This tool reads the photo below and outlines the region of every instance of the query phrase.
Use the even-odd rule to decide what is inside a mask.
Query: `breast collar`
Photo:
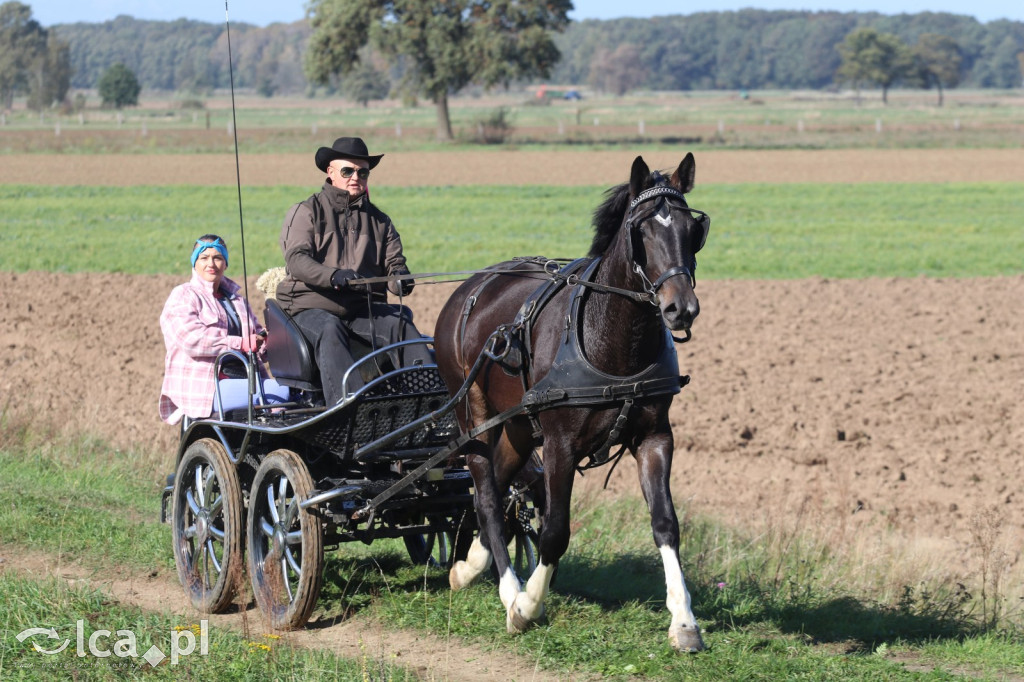
[[[598,369],[586,358],[579,334],[582,323],[582,308],[586,287],[576,283],[572,288],[563,336],[549,372],[524,395],[523,403],[535,411],[556,407],[611,404],[639,398],[675,394],[689,381],[689,376],[680,376],[677,355],[668,329],[663,326],[663,338],[657,359],[641,372],[628,376],[610,375]],[[583,281],[591,281],[601,258],[595,258],[578,278]]]

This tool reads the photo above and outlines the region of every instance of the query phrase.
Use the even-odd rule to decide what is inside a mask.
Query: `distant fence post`
[[[802,119],[798,119],[797,125],[797,129],[798,133],[802,134],[804,131],[804,120]]]
[[[395,134],[396,138],[401,138],[402,136],[402,126],[400,122],[396,122],[395,127]]]
[[[638,123],[638,133],[640,136],[644,136],[645,132],[645,123],[643,119],[640,119]]]
[[[565,132],[565,126],[564,121],[560,120],[558,122],[558,135],[560,136],[564,136]]]
[[[882,133],[883,127],[882,123],[882,119],[879,117],[880,118],[876,118],[875,126],[876,132],[878,134]]]
[[[59,138],[61,134],[61,130],[60,121],[57,121],[55,125],[55,136]]]

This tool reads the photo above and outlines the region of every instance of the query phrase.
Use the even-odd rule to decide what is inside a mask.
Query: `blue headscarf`
[[[194,269],[198,256],[207,249],[212,248],[218,251],[223,256],[225,263],[225,267],[228,263],[228,253],[226,245],[219,239],[215,241],[206,241],[200,240],[196,242],[196,246],[191,256],[191,264]]]

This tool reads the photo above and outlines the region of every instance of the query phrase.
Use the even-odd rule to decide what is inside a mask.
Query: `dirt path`
[[[1019,150],[931,149],[924,150],[700,151],[697,155],[699,184],[759,182],[848,183],[881,182],[1024,182],[1024,169]],[[374,172],[374,182],[382,186],[420,186],[477,184],[610,186],[625,181],[636,151],[529,151],[495,150],[479,152],[399,152],[388,154]],[[187,184],[200,185],[235,185],[235,157],[228,153],[195,155],[159,154],[117,154],[74,157],[73,183],[114,186]],[[319,187],[324,176],[314,167],[312,146],[309,154],[241,155],[241,180],[244,186],[303,185]],[[0,184],[50,184],[69,158],[52,154],[4,155],[0,164]],[[673,169],[682,158],[682,151],[643,151],[643,156],[652,168]]]
[[[528,658],[515,655],[515,639],[510,639],[508,653],[481,650],[450,637],[446,639],[414,631],[394,629],[368,618],[357,616],[342,622],[319,628],[315,622],[302,631],[274,633],[281,637],[271,645],[323,649],[353,660],[370,659],[404,666],[422,680],[461,680],[486,682],[580,680],[588,678],[550,673],[540,669]],[[258,610],[251,608],[228,614],[201,614],[188,606],[175,576],[156,573],[140,574],[118,566],[104,566],[102,571],[86,568],[73,561],[62,563],[52,555],[0,546],[0,571],[36,580],[51,576],[65,581],[69,586],[99,590],[122,604],[153,612],[168,613],[185,618],[180,624],[197,623],[201,619],[208,619],[211,628],[230,628],[248,639],[265,642],[261,635],[274,632],[264,625]]]

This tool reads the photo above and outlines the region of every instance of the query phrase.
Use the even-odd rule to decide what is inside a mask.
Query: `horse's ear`
[[[631,197],[635,197],[650,186],[650,171],[648,166],[644,161],[641,156],[637,156],[632,165],[630,181],[630,189]]]
[[[688,152],[679,165],[673,174],[670,180],[671,184],[685,194],[689,192],[693,189],[695,178],[695,161],[692,153]]]

